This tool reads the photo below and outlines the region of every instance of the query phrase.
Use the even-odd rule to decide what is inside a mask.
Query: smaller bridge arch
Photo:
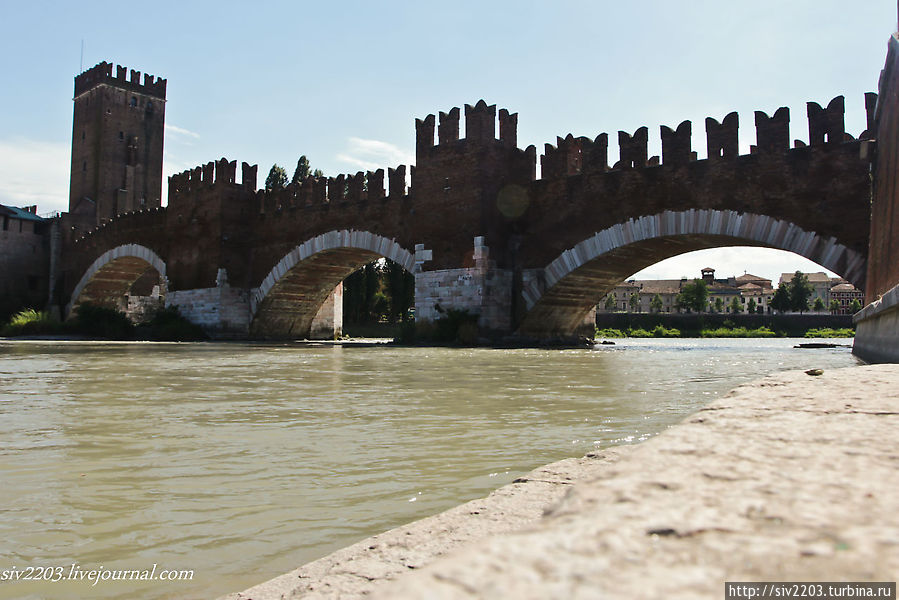
[[[842,276],[859,288],[864,286],[867,257],[830,238],[805,230],[792,223],[763,215],[726,210],[693,209],[684,211],[670,211],[629,220],[601,231],[563,252],[546,267],[527,278],[523,286],[522,295],[527,312],[518,331],[527,335],[569,335],[575,332],[588,312],[606,293],[627,276],[664,259],[695,250],[728,246],[759,246],[789,251],[809,259]]]
[[[393,240],[367,231],[347,230],[335,230],[314,237],[293,248],[280,259],[250,296],[251,334],[266,337],[307,337],[316,313],[333,289],[348,276],[363,265],[379,258],[387,258],[411,272],[414,265],[414,255]]]
[[[160,283],[164,285],[166,281],[166,262],[151,249],[138,244],[125,244],[106,251],[91,264],[76,285],[65,310],[68,316],[79,303],[88,302],[103,306],[116,307],[119,300],[127,294],[133,284],[149,271],[154,270],[159,274]]]

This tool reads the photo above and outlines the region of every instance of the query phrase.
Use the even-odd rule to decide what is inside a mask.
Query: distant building
[[[26,308],[44,309],[48,300],[48,279],[50,248],[49,221],[36,215],[36,206],[22,208],[0,205],[0,217],[2,221],[0,231],[0,322],[5,322],[10,314]]]
[[[652,301],[657,295],[661,300],[661,313],[679,312],[677,308],[677,297],[684,285],[692,283],[692,279],[685,278],[670,280],[631,280],[620,283],[597,307],[599,313],[620,312],[652,312]],[[714,277],[715,269],[708,267],[701,270],[701,277],[709,289],[708,312],[717,312],[720,304],[720,312],[727,313],[732,312],[732,305],[734,298],[741,304],[741,312],[747,312],[750,299],[755,300],[757,312],[770,312],[769,305],[774,293],[771,280],[749,274],[720,280]],[[631,299],[635,293],[640,301],[632,306]]]
[[[804,273],[813,289],[809,302],[810,310],[814,305],[816,298],[821,298],[824,308],[821,312],[830,312],[830,305],[832,300],[837,300],[840,304],[840,309],[834,314],[853,314],[849,307],[853,299],[857,299],[864,306],[864,293],[842,278],[838,277],[831,277],[821,271],[814,273]],[[783,273],[780,278],[780,285],[788,285],[796,273]]]

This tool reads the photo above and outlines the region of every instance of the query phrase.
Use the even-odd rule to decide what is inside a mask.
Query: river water
[[[741,382],[786,369],[833,368],[859,364],[848,349],[793,350],[794,340],[625,340],[591,350],[405,348],[285,344],[215,343],[191,344],[0,341],[0,598],[209,598],[248,587],[373,534],[484,495],[537,466],[615,444],[635,443],[657,434]],[[156,570],[193,570],[190,581],[89,582],[91,569]],[[46,576],[84,572],[84,581],[22,582],[26,567],[51,567]]]

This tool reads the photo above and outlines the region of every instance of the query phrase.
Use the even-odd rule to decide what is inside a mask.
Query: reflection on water
[[[795,340],[627,340],[591,351],[455,349],[278,345],[43,342],[0,342],[0,516],[0,570],[36,566],[125,569],[193,569],[190,582],[0,583],[0,598],[114,598],[208,598],[245,588],[372,534],[483,495],[536,466],[612,444],[638,442],[660,431],[741,382],[784,369],[832,368],[857,364],[847,348],[813,351],[792,349]]]

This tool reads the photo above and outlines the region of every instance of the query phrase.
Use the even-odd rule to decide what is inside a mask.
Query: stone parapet
[[[855,315],[853,319],[856,325],[856,333],[853,346],[853,353],[868,362],[874,363],[889,362],[899,363],[899,284],[888,291],[879,299],[869,304]]]

